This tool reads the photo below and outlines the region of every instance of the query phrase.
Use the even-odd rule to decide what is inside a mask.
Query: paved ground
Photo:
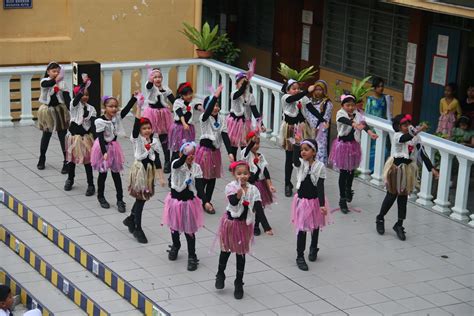
[[[344,215],[339,212],[334,213],[334,224],[324,229],[320,236],[320,250],[318,261],[310,264],[309,272],[299,271],[295,264],[296,237],[289,222],[291,200],[283,196],[283,152],[273,145],[264,141],[262,149],[270,163],[270,171],[278,191],[278,202],[267,214],[276,234],[272,237],[262,236],[257,238],[253,254],[248,256],[244,279],[245,298],[238,302],[233,297],[233,278],[236,258],[232,257],[228,268],[226,288],[221,291],[214,290],[214,277],[217,265],[217,254],[209,252],[219,218],[225,207],[223,189],[230,177],[218,181],[214,199],[218,215],[206,215],[206,227],[197,234],[197,252],[201,264],[196,272],[186,272],[186,243],[183,235],[183,246],[177,261],[170,264],[165,251],[170,243],[169,230],[159,225],[166,190],[161,188],[152,201],[146,204],[144,214],[144,228],[149,240],[148,245],[139,245],[121,223],[125,215],[118,213],[115,207],[105,210],[100,208],[95,197],[85,197],[85,175],[82,168],[77,168],[76,184],[71,192],[63,192],[65,177],[59,173],[62,158],[56,136],[51,140],[46,169],[42,171],[36,170],[40,133],[35,127],[2,128],[0,147],[0,185],[17,197],[96,257],[105,263],[173,315],[296,315],[300,314],[349,315],[403,314],[418,315],[474,315],[473,262],[474,230],[410,203],[406,222],[407,240],[401,243],[391,229],[396,217],[396,207],[386,217],[387,234],[381,237],[376,233],[374,219],[385,193],[356,180],[354,187],[356,192],[353,204],[363,212]],[[326,191],[330,202],[334,207],[337,203],[337,173],[329,170]],[[115,202],[112,178],[108,176],[106,194],[109,202]],[[127,158],[127,169],[132,161],[131,146],[126,139],[121,139]],[[127,208],[131,208],[133,200],[126,196]],[[123,172],[124,188],[127,184],[127,172]],[[44,257],[54,262],[54,254]]]

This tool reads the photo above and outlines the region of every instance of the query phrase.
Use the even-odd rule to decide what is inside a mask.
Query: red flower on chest
[[[413,152],[414,148],[414,146],[410,145],[408,145],[408,149],[410,153]]]
[[[186,110],[187,112],[191,112],[191,106],[187,105],[189,106],[186,106]]]
[[[243,204],[244,208],[245,206],[249,206],[250,203],[248,202],[250,201],[244,200],[242,204]]]
[[[298,109],[302,109],[302,104],[303,103],[299,102],[298,101],[297,106]]]
[[[53,90],[54,88],[54,93],[56,93],[60,91],[59,87],[58,86],[54,86]]]
[[[151,144],[146,144],[144,145],[146,149],[147,150],[149,151],[151,147]]]
[[[254,164],[256,164],[256,166],[259,162],[259,158],[257,157],[256,156],[253,160]]]

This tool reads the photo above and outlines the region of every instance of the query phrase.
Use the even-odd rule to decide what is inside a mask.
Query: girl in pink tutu
[[[86,196],[92,196],[95,192],[95,188],[93,180],[93,173],[91,163],[91,151],[94,140],[93,129],[94,131],[94,121],[97,115],[95,108],[91,105],[87,103],[89,98],[89,94],[87,89],[92,82],[88,79],[83,85],[74,87],[74,98],[70,104],[70,115],[69,132],[67,136],[66,147],[66,158],[68,162],[68,177],[64,186],[64,191],[70,191],[74,183],[76,164],[83,164],[86,172],[88,186],[86,192]]]
[[[250,172],[248,164],[244,161],[232,162],[230,168],[235,179],[225,187],[225,193],[228,199],[227,211],[221,218],[218,234],[221,249],[217,274],[215,284],[216,289],[223,289],[224,287],[226,265],[231,253],[236,253],[236,259],[237,265],[236,278],[234,282],[234,297],[240,300],[243,296],[243,277],[245,265],[245,255],[249,252],[251,242],[253,238],[254,215],[254,211],[262,211],[262,204],[259,190],[253,185],[248,182],[250,177]]]
[[[131,196],[136,199],[131,211],[131,215],[124,220],[123,224],[128,227],[129,232],[132,233],[139,243],[147,243],[148,241],[141,226],[142,214],[145,202],[149,200],[154,194],[154,185],[155,175],[157,175],[161,185],[164,187],[165,183],[159,154],[160,142],[158,138],[154,137],[152,125],[149,119],[141,117],[140,107],[137,106],[136,116],[131,137],[131,141],[133,145],[135,161],[130,168],[129,175],[129,185],[128,190]]]
[[[237,159],[237,149],[246,146],[246,135],[251,131],[252,115],[257,119],[261,117],[256,105],[255,97],[253,96],[251,87],[249,83],[248,76],[246,73],[241,72],[235,76],[237,89],[231,93],[231,104],[229,116],[227,118],[227,128],[232,148],[232,153],[235,159]]]
[[[462,110],[460,104],[458,100],[455,96],[456,88],[457,88],[455,83],[450,83],[445,86],[444,93],[444,97],[440,101],[439,108],[440,106],[440,115],[438,125],[436,132],[451,137],[457,119],[459,119],[462,114]]]
[[[219,114],[220,108],[218,101],[223,86],[219,86],[212,97],[205,97],[204,104],[205,111],[200,116],[199,121],[201,129],[201,136],[199,145],[196,151],[195,162],[199,164],[203,172],[203,191],[204,195],[200,196],[203,203],[204,211],[210,214],[215,214],[215,209],[211,202],[214,189],[217,178],[221,178],[223,172],[222,168],[221,153],[220,147],[223,142],[229,155],[229,159],[232,163],[233,158],[226,126],[225,119]]]
[[[188,262],[187,267],[188,271],[193,271],[197,269],[198,263],[195,248],[195,234],[204,224],[204,218],[202,210],[202,202],[199,197],[194,194],[196,190],[199,196],[203,195],[202,190],[203,186],[202,181],[202,171],[200,166],[194,160],[196,146],[194,142],[186,142],[179,148],[179,159],[174,160],[171,165],[171,191],[167,196],[165,200],[164,210],[162,220],[162,225],[167,225],[171,230],[172,244],[168,253],[169,260],[173,261],[177,259],[178,252],[181,246],[180,239],[180,233],[184,233],[186,237],[188,250]]]
[[[329,159],[332,163],[334,167],[340,171],[339,180],[340,199],[339,204],[342,213],[347,214],[349,211],[347,203],[352,201],[353,196],[352,185],[355,169],[359,166],[361,159],[361,148],[360,143],[361,131],[365,130],[373,140],[379,137],[370,130],[368,125],[365,122],[361,113],[356,110],[355,97],[349,94],[343,94],[341,97],[341,104],[342,108],[336,114],[337,137],[333,142]]]
[[[170,152],[168,148],[168,133],[173,121],[173,115],[168,104],[168,100],[172,104],[174,104],[175,98],[171,90],[167,86],[163,85],[163,76],[160,70],[155,68],[149,72],[148,81],[146,85],[146,90],[145,99],[147,106],[143,113],[143,117],[148,118],[152,125],[154,134],[158,135],[159,139],[161,143],[164,155],[164,173],[170,173]]]
[[[126,205],[123,199],[123,193],[121,177],[120,173],[123,169],[124,161],[124,155],[121,146],[117,140],[117,135],[125,136],[122,120],[130,111],[133,106],[136,102],[139,91],[135,91],[127,105],[121,110],[119,110],[119,103],[116,98],[107,96],[103,97],[104,114],[95,120],[95,126],[97,139],[94,142],[91,153],[91,160],[92,168],[99,172],[98,181],[98,200],[102,208],[110,209],[110,205],[104,196],[105,184],[107,173],[110,169],[116,190],[117,206],[119,212],[124,213]]]
[[[308,260],[313,262],[317,260],[319,230],[327,224],[327,210],[325,204],[324,181],[326,177],[326,168],[324,164],[316,159],[318,149],[316,140],[312,139],[306,139],[301,142],[301,137],[298,133],[295,137],[293,163],[295,168],[297,168],[297,182],[296,186],[297,192],[293,197],[291,219],[297,233],[297,256],[296,261],[298,268],[304,271],[309,270],[304,257],[304,251],[306,247],[306,238],[307,232],[311,232],[311,242],[309,251]]]
[[[246,136],[248,145],[242,152],[242,156],[249,166],[250,172],[250,177],[249,182],[257,187],[260,193],[262,208],[256,209],[254,232],[254,236],[259,236],[261,233],[259,226],[261,224],[266,234],[272,236],[273,232],[271,227],[268,222],[264,210],[265,207],[273,203],[273,195],[276,191],[274,187],[267,167],[268,163],[263,154],[258,152],[260,145],[260,138],[257,131],[252,131]]]
[[[192,123],[193,109],[191,105],[193,97],[193,90],[191,85],[188,81],[180,84],[177,90],[177,97],[173,105],[173,117],[174,121],[171,125],[168,135],[168,149],[173,152],[172,160],[178,158],[179,149],[183,142],[195,141],[195,129]]]

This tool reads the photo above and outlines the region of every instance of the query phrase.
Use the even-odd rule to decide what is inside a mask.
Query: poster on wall
[[[409,62],[407,62],[406,65],[405,79],[403,79],[407,82],[414,83],[416,67],[416,64]]]
[[[438,55],[447,57],[448,55],[449,37],[450,36],[442,35],[438,35],[437,46],[436,54]]]
[[[404,91],[403,98],[405,102],[411,102],[412,100],[413,88],[412,84],[408,83],[405,83],[404,86]]]
[[[407,47],[407,51],[406,60],[407,62],[415,64],[416,62],[417,44],[415,43],[408,43]]]
[[[6,9],[21,9],[32,8],[32,1],[34,0],[3,0],[3,8]]]
[[[431,83],[440,85],[445,86],[446,82],[448,66],[448,58],[440,56],[433,56],[433,60],[431,74]]]

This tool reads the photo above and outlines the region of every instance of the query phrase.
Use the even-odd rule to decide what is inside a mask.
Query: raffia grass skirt
[[[37,120],[38,128],[43,131],[46,132],[62,131],[67,130],[69,126],[70,116],[69,112],[65,104],[60,104],[56,106],[49,106],[45,104],[41,104],[37,112]]]
[[[130,168],[129,175],[129,185],[128,190],[130,195],[135,198],[141,200],[149,200],[154,194],[155,167],[152,163],[148,163],[146,169],[142,162],[135,160]]]
[[[90,164],[91,160],[91,151],[94,141],[92,134],[86,134],[82,136],[80,135],[69,135],[67,139],[66,146],[66,158],[68,162],[72,162],[76,164]]]
[[[390,157],[384,165],[383,174],[384,179],[387,191],[392,194],[405,195],[409,194],[414,190],[416,183],[418,169],[415,161],[413,161],[409,164],[403,164],[403,163],[398,166],[394,165],[394,158]]]
[[[310,138],[314,138],[314,134],[312,129],[307,122],[302,122],[297,124],[291,125],[284,121],[281,125],[280,132],[280,143],[284,150],[291,151],[293,150],[293,145],[290,139],[295,137],[295,131],[299,129],[303,138],[303,139]]]

